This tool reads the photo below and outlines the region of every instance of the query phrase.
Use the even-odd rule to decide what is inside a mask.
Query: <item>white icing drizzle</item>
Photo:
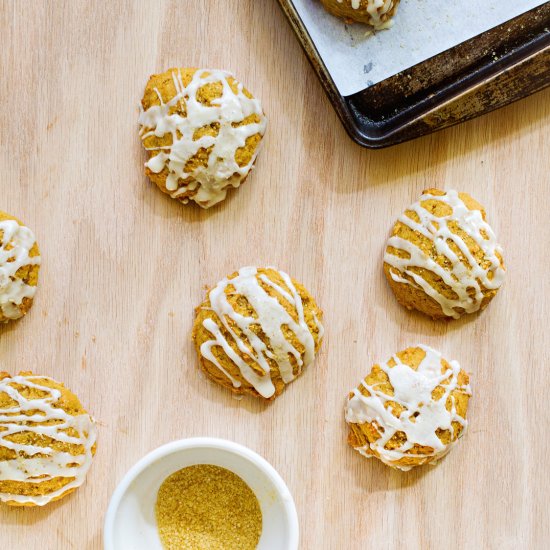
[[[0,501],[14,501],[21,504],[28,503],[42,506],[71,489],[79,487],[83,483],[92,461],[92,448],[96,440],[95,420],[88,414],[72,416],[57,406],[61,396],[60,390],[43,385],[42,380],[52,380],[43,376],[22,376],[0,379],[0,392],[8,395],[18,405],[0,409],[0,447],[11,449],[18,454],[17,458],[9,460],[0,460],[0,481],[13,481],[25,483],[41,483],[58,477],[74,479],[60,489],[41,496],[21,495],[0,492]],[[84,448],[84,453],[76,456],[66,452],[53,451],[52,447],[15,443],[6,438],[22,432],[30,432],[39,436],[46,436],[55,440]],[[38,399],[27,399],[20,390],[14,388],[13,384],[46,392],[46,396]],[[72,428],[78,432],[78,436],[70,436],[64,431]],[[56,424],[46,425],[45,421],[57,420]],[[47,455],[43,457],[35,457],[35,455]]]
[[[396,0],[368,0],[367,6],[363,8],[369,15],[370,19],[370,23],[375,29],[380,30],[392,27],[393,22],[391,19],[384,21],[384,17],[394,6]],[[357,10],[361,8],[361,0],[351,0],[351,8]],[[343,0],[336,0],[340,3],[343,3]]]
[[[393,356],[396,366],[390,367],[387,363],[378,365],[387,375],[394,390],[394,396],[388,395],[377,389],[376,385],[368,385],[364,379],[353,391],[353,395],[348,399],[345,411],[346,421],[350,423],[361,424],[374,422],[384,430],[379,440],[355,449],[365,457],[374,456],[368,452],[369,447],[383,463],[407,471],[411,466],[396,465],[395,462],[406,457],[425,458],[425,462],[433,463],[446,454],[455,443],[453,422],[458,422],[463,428],[461,436],[466,432],[467,421],[457,413],[452,392],[457,390],[469,396],[472,395],[470,385],[459,385],[458,380],[460,365],[455,361],[449,361],[450,368],[442,374],[442,354],[428,346],[418,345],[426,354],[416,371],[402,362],[397,355]],[[389,450],[384,447],[397,431],[406,433],[407,439],[398,449]],[[451,432],[451,443],[445,446],[435,433],[437,429],[447,430]],[[429,454],[411,454],[407,452],[416,444],[432,448],[433,452]],[[384,407],[389,400],[404,406],[405,410],[397,417],[392,414],[391,407]],[[444,394],[436,402],[432,397],[432,393],[439,385],[444,389]],[[446,403],[450,397],[452,404],[450,412],[446,408]],[[371,396],[366,396],[361,393],[360,388],[367,389]]]
[[[1,236],[0,247],[0,311],[5,318],[13,320],[20,318],[22,314],[19,307],[25,298],[33,299],[37,287],[29,285],[15,275],[21,267],[29,265],[40,265],[40,256],[30,257],[29,253],[36,241],[33,233],[28,227],[20,225],[16,220],[5,220],[0,222],[0,232]]]
[[[271,379],[270,365],[268,359],[274,360],[277,364],[282,379],[286,385],[293,380],[308,366],[313,362],[315,353],[315,340],[305,320],[302,300],[290,277],[282,271],[277,271],[290,291],[278,285],[254,267],[245,267],[240,269],[236,277],[223,279],[209,293],[211,308],[235,342],[240,352],[261,367],[264,373],[260,374],[251,368],[233,348],[224,336],[216,321],[210,318],[203,320],[203,326],[212,334],[213,339],[202,344],[200,350],[202,356],[212,363],[232,381],[234,387],[240,387],[241,383],[229,374],[222,366],[212,352],[212,347],[221,346],[226,354],[238,368],[243,378],[252,385],[261,396],[268,398],[274,395],[275,387]],[[236,294],[244,296],[256,313],[257,318],[244,316],[236,312],[228,301],[225,291],[229,285],[233,285]],[[260,284],[260,280],[266,285],[272,288],[294,307],[298,318],[297,323],[276,298],[269,295]],[[282,330],[283,324],[289,327],[305,350],[304,357],[286,338]],[[251,329],[251,325],[260,325],[262,330],[270,344],[272,352]],[[228,318],[237,325],[246,338],[249,345],[235,333],[230,324]],[[289,355],[293,356],[298,366],[298,371],[295,375]],[[315,319],[319,333],[319,340],[323,337],[323,328],[320,322]]]
[[[480,210],[469,210],[460,197],[457,191],[450,190],[444,195],[433,195],[425,192],[409,209],[418,215],[420,222],[416,222],[405,214],[399,216],[399,221],[413,230],[433,241],[437,253],[446,257],[453,266],[449,269],[441,266],[410,241],[397,236],[391,237],[388,241],[388,246],[410,253],[410,258],[401,258],[385,250],[384,261],[390,266],[409,276],[411,281],[390,269],[390,274],[393,280],[422,290],[439,304],[444,314],[449,317],[459,318],[461,314],[456,308],[462,308],[467,314],[480,310],[483,298],[482,287],[489,290],[496,290],[502,285],[505,273],[497,254],[502,255],[502,249],[498,244],[493,230],[483,219]],[[412,267],[423,268],[432,272],[441,278],[456,294],[456,298],[452,299],[443,295],[421,276],[411,270]],[[451,231],[448,222],[455,222],[483,251],[485,261],[490,263],[488,268],[482,267],[475,258],[462,238]],[[430,200],[440,201],[453,208],[449,216],[437,217],[423,207],[421,203]],[[465,265],[457,254],[450,248],[448,240],[454,242],[467,260],[469,266]],[[467,289],[473,289],[476,293],[471,297]]]
[[[174,71],[172,75],[177,94],[165,103],[160,93],[156,89],[161,105],[152,106],[140,114],[139,121],[141,125],[140,134],[142,141],[151,136],[162,137],[167,134],[172,135],[172,145],[147,150],[162,150],[147,162],[146,166],[154,173],[159,173],[167,166],[169,171],[165,186],[171,196],[176,199],[189,191],[196,191],[192,199],[203,208],[211,207],[224,199],[229,186],[238,187],[250,171],[258,152],[258,146],[248,165],[240,167],[235,160],[237,149],[245,146],[247,138],[257,134],[264,135],[267,122],[259,100],[247,97],[243,92],[243,85],[237,82],[238,92],[234,93],[226,78],[234,76],[226,71],[208,69],[204,70],[199,69],[194,74],[190,83],[184,87],[180,70]],[[200,103],[195,95],[203,85],[220,82],[223,88],[222,97],[212,100],[210,107]],[[185,163],[201,149],[213,147],[206,167],[200,166],[191,173],[185,173]],[[192,139],[195,131],[213,123],[220,123],[217,137],[206,135],[196,140]],[[186,107],[186,116],[168,113],[172,107],[183,102]],[[232,123],[240,123],[250,115],[258,115],[259,122],[233,127]],[[190,177],[194,180],[184,184],[182,180]],[[189,201],[186,196],[182,202]]]

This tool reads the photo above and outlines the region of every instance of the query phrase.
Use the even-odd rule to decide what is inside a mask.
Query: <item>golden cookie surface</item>
[[[468,376],[456,361],[448,361],[438,352],[422,344],[397,353],[388,362],[375,365],[360,384],[349,394],[345,409],[345,416],[350,430],[347,442],[363,456],[377,458],[390,467],[405,470],[428,463],[432,464],[444,456],[464,433],[467,427],[466,414],[471,391]]]
[[[0,211],[0,324],[21,318],[28,312],[32,305],[37,286],[41,259],[37,242],[33,232],[21,222],[8,214]]]
[[[62,498],[76,489],[83,483],[92,461],[96,446],[96,436],[95,421],[85,410],[76,396],[62,384],[46,376],[38,376],[26,371],[12,377],[8,373],[0,372],[0,501],[15,506],[41,506]]]
[[[141,140],[150,157],[146,164],[146,174],[163,192],[184,203],[191,200],[204,208],[208,208],[224,200],[228,189],[240,187],[253,167],[266,128],[267,120],[259,102],[230,72],[208,69],[186,68],[171,68],[165,72],[151,76],[147,84],[142,101],[142,112],[139,118]]]
[[[208,292],[206,300],[197,308],[193,332],[193,338],[202,370],[215,382],[237,393],[247,393],[267,399],[274,399],[313,362],[323,336],[322,312],[306,289],[283,272],[272,268],[245,267],[224,279]]]
[[[424,191],[419,200],[408,208],[395,224],[388,241],[384,257],[384,273],[399,303],[410,310],[417,310],[435,319],[456,319],[466,313],[473,313],[485,308],[494,297],[504,281],[505,271],[501,248],[492,229],[486,221],[485,209],[468,194],[450,190],[429,189]]]
[[[397,10],[400,0],[320,0],[323,5],[328,12],[349,22],[354,21],[371,25],[376,29],[381,29],[386,28],[391,24],[391,20]]]

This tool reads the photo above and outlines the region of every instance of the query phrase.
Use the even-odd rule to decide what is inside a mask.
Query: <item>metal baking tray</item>
[[[341,96],[332,80],[291,0],[278,0],[349,135],[360,145],[370,148],[382,148],[415,138],[470,119],[508,104],[542,89],[550,84],[550,1],[530,11],[355,94],[348,96]]]

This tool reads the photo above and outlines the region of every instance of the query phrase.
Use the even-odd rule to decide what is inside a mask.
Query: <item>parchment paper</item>
[[[401,0],[392,28],[368,34],[370,27],[356,23],[349,25],[326,12],[318,0],[292,0],[331,76],[341,94],[345,96],[355,93],[494,27],[548,1],[546,0]]]

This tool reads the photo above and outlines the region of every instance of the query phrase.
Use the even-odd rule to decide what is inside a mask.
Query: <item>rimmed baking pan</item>
[[[550,84],[550,2],[546,3],[382,81],[352,95],[341,95],[314,44],[308,31],[291,0],[278,0],[349,135],[360,145],[371,148],[382,148],[421,136],[475,117],[508,104],[542,89]]]

